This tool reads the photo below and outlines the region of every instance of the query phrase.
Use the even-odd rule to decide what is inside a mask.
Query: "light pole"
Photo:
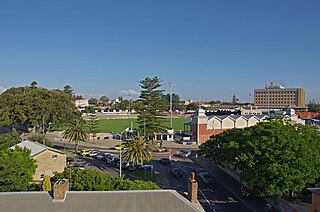
[[[176,85],[172,82],[168,82],[168,86],[170,87],[170,129],[173,129],[172,124],[172,88],[176,87],[174,86]]]
[[[121,180],[122,170],[122,146],[123,132],[121,133],[120,142],[120,152],[119,156],[120,160],[119,159],[120,164],[119,171],[120,178]]]
[[[42,121],[42,135],[43,133],[42,140],[42,141],[43,146],[45,142],[44,141],[44,133],[45,135],[44,122],[45,116],[44,114]]]

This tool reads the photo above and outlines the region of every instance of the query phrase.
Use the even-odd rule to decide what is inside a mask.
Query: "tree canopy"
[[[138,111],[139,115],[138,116],[139,129],[144,132],[145,136],[151,139],[154,137],[155,133],[165,132],[166,128],[164,125],[162,116],[161,112],[165,110],[165,102],[163,98],[163,90],[159,89],[161,86],[160,79],[156,77],[152,78],[148,77],[141,81],[140,82],[140,86],[142,89],[140,96],[140,100],[142,104]]]
[[[10,88],[0,95],[0,122],[2,125],[11,124],[23,124],[26,122],[30,122],[33,127],[42,128],[43,124],[46,129],[51,122],[51,125],[59,125],[73,119],[77,119],[80,118],[80,113],[77,112],[75,105],[71,97],[66,93],[60,90],[49,90],[44,88],[36,87],[27,87]]]
[[[291,191],[296,192],[300,192],[305,188],[307,184],[314,183],[320,176],[320,135],[312,128],[305,126],[285,124],[281,121],[275,120],[268,122],[260,123],[250,128],[244,129],[233,129],[213,137],[207,142],[200,147],[205,156],[221,165],[229,165],[241,170],[240,178],[260,196],[280,196]]]
[[[32,179],[33,174],[35,173],[36,167],[35,161],[31,158],[29,149],[16,147],[13,151],[7,148],[0,150],[0,192],[21,191],[27,191],[31,185]]]
[[[173,111],[178,110],[184,110],[185,107],[184,107],[183,103],[180,102],[180,98],[178,94],[172,93],[172,107]],[[167,94],[162,97],[166,100],[166,107],[167,107],[169,111],[170,109],[170,94]]]
[[[308,104],[308,111],[311,112],[320,112],[320,103],[317,103],[313,98],[312,102],[311,99]]]
[[[131,180],[126,180],[119,178],[112,178],[107,174],[101,171],[99,171],[92,169],[87,170],[67,170],[62,173],[55,175],[52,179],[53,184],[57,179],[65,178],[69,180],[71,175],[70,190],[77,191],[104,191],[125,190],[158,190],[159,188],[157,185],[151,182],[146,182],[138,180],[133,181]]]

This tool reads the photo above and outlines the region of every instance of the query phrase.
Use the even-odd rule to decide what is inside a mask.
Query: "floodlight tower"
[[[170,128],[173,129],[172,126],[172,88],[176,87],[174,86],[176,85],[172,82],[168,82],[168,86],[170,87]]]

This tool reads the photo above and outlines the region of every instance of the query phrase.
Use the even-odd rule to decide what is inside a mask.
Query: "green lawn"
[[[156,183],[156,177],[154,173],[152,172],[136,171],[131,174],[131,175],[141,180],[147,181],[151,181],[155,183]]]
[[[137,120],[138,119],[107,119],[105,120],[98,120],[98,132],[104,133],[109,132],[121,132],[128,127],[130,127],[132,122],[133,129],[138,127]],[[183,130],[184,124],[186,122],[190,120],[191,119],[185,118],[173,118],[173,127],[175,131],[182,130]],[[169,129],[170,125],[170,120],[171,119],[167,118],[165,120],[165,124]]]

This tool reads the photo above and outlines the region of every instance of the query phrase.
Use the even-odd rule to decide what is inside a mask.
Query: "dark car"
[[[161,158],[159,162],[162,164],[166,165],[170,165],[171,164],[171,160],[170,160],[167,158]]]
[[[183,172],[178,168],[174,168],[171,170],[171,174],[175,177],[177,178],[181,178],[183,176]]]

